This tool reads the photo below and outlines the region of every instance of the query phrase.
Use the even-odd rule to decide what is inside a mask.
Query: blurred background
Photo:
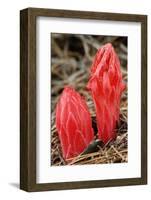
[[[90,93],[86,90],[86,86],[90,75],[90,69],[95,55],[98,49],[103,45],[110,42],[113,46],[120,60],[121,65],[121,69],[124,81],[127,83],[127,37],[111,36],[100,36],[90,35],[70,34],[52,33],[51,36],[51,148],[51,165],[67,165],[66,161],[63,159],[62,154],[60,143],[56,129],[55,122],[55,107],[61,93],[65,85],[69,85],[74,87],[79,93],[85,97],[92,118],[93,126],[96,132],[97,132],[95,112],[94,105]],[[98,148],[98,151],[90,154],[79,156],[67,164],[91,164],[108,163],[123,162],[127,162],[127,121],[127,91],[126,89],[122,96],[121,101],[121,111],[120,120],[116,130],[118,135],[116,141],[112,142],[108,144],[103,147]]]

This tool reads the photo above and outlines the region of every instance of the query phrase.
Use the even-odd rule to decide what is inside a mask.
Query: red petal
[[[114,130],[116,125],[116,123],[119,119],[120,105],[120,101],[121,95],[125,88],[126,87],[122,79],[122,74],[120,68],[120,64],[119,59],[114,50],[114,49],[111,44],[106,44],[100,49],[99,49],[93,62],[92,69],[91,77],[88,83],[87,87],[91,92],[95,106],[98,130],[98,135],[101,140],[105,143],[109,141],[111,139],[115,138],[116,134]]]
[[[84,99],[72,88],[70,87],[66,87],[63,92],[57,104],[56,109],[56,126],[61,143],[64,158],[67,159],[76,156],[84,151],[93,139],[94,135],[92,127],[91,117]]]

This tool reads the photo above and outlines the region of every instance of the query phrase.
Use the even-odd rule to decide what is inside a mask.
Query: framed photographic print
[[[147,16],[143,15],[110,13],[32,8],[28,8],[20,11],[20,128],[20,188],[26,191],[37,191],[102,187],[115,186],[136,185],[147,184]]]

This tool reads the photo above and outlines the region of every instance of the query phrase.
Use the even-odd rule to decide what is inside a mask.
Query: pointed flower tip
[[[98,51],[96,55],[100,53],[101,51],[101,54],[103,50],[103,52],[107,50],[112,50],[113,48],[112,44],[110,43],[106,43],[106,44],[102,46],[102,47],[98,49]]]
[[[102,47],[107,48],[113,48],[112,44],[111,43],[107,43]]]

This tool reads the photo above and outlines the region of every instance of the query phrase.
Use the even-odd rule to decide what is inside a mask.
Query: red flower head
[[[91,76],[89,81],[87,87],[91,92],[95,106],[98,130],[98,135],[99,139],[106,143],[116,137],[115,129],[117,121],[119,120],[120,105],[120,101],[121,95],[126,86],[123,82],[122,78],[122,74],[120,68],[120,63],[118,57],[115,52],[114,49],[110,43],[108,43],[98,50],[98,51],[93,62],[91,69]]]
[[[74,157],[78,155],[83,152],[93,139],[94,136],[92,126],[90,114],[84,99],[72,88],[70,87],[65,87],[58,103],[57,102],[56,111],[56,126],[59,136],[61,143],[63,153],[63,157],[66,159]]]

